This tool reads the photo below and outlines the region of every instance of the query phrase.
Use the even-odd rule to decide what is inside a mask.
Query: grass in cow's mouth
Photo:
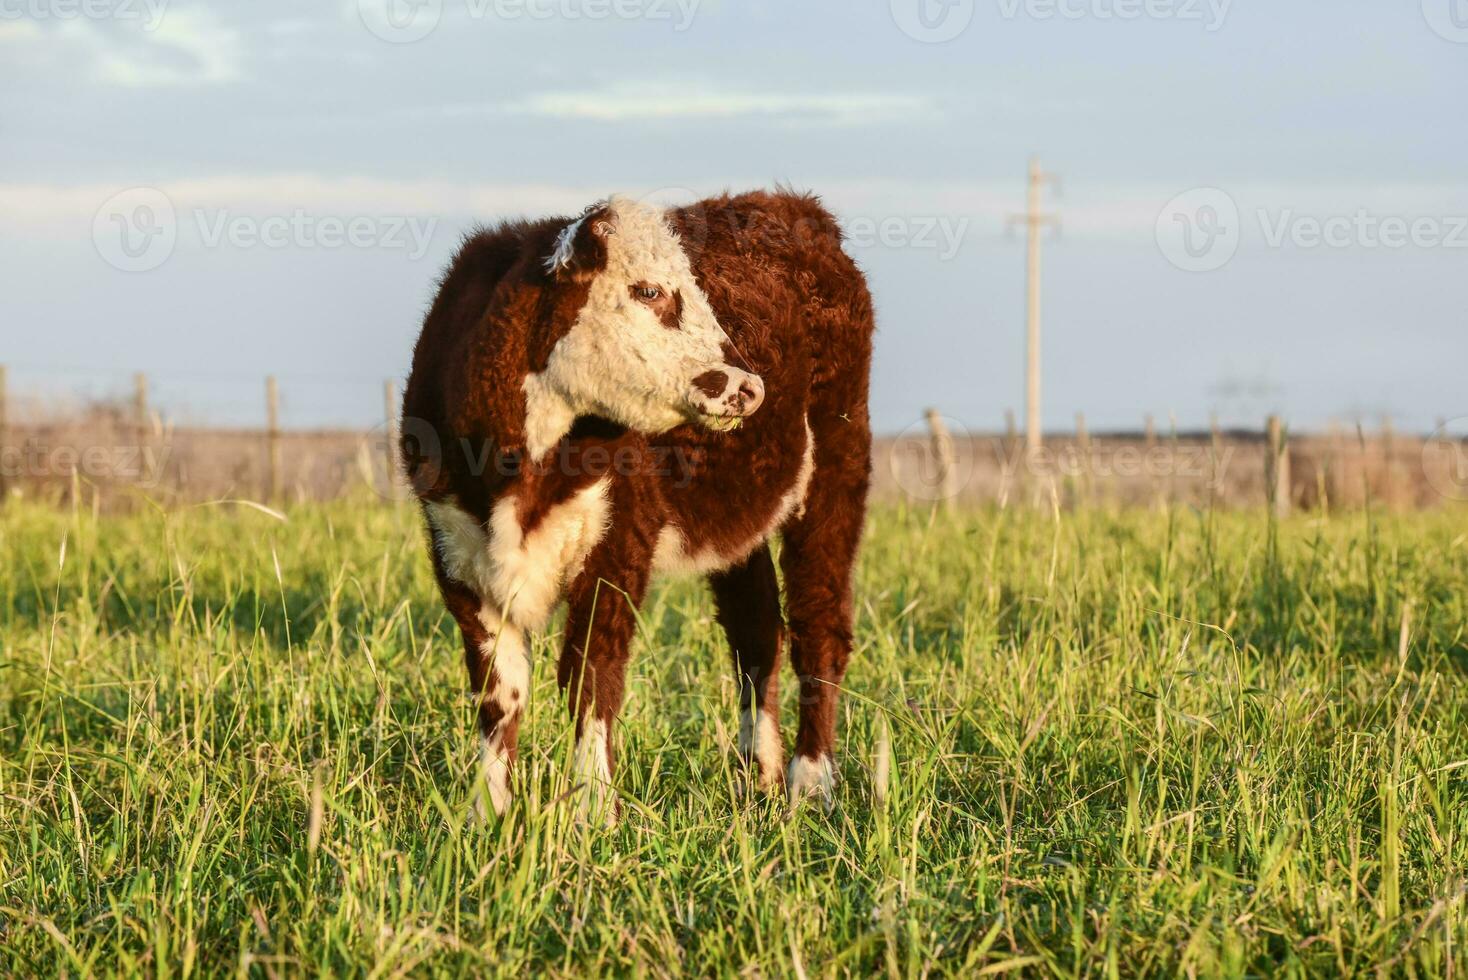
[[[293,508],[287,524],[250,510],[199,509],[109,517],[10,502],[0,517],[0,972],[22,976],[189,973],[216,975],[575,973],[858,974],[1351,975],[1374,970],[1441,977],[1468,952],[1468,559],[1460,510],[1382,518],[1306,515],[1273,525],[1263,514],[880,510],[871,517],[856,588],[856,649],[839,727],[841,787],[833,812],[746,796],[734,756],[737,693],[706,589],[695,581],[658,585],[646,604],[617,740],[624,819],[614,832],[586,832],[566,820],[566,715],[555,688],[556,635],[536,641],[520,801],[508,821],[481,830],[465,824],[476,750],[457,633],[435,593],[415,509],[367,502]],[[782,677],[787,749],[798,687]]]
[[[717,431],[726,432],[735,430],[742,427],[744,419],[739,416],[721,416],[706,414],[701,416],[701,421],[704,426]]]

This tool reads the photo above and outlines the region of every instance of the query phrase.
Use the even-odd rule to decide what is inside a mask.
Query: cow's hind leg
[[[784,631],[777,578],[768,546],[762,545],[741,563],[709,576],[719,621],[728,639],[739,688],[739,750],[746,760],[758,767],[758,784],[762,790],[780,786],[784,779],[784,755],[779,727],[778,674]]]
[[[870,437],[864,421],[831,418],[817,430],[816,467],[803,513],[784,527],[781,563],[784,572],[792,665],[799,681],[799,726],[786,782],[792,801],[814,793],[828,798],[835,782],[834,755],[836,710],[853,642],[852,574],[863,526],[865,498],[868,484]]]
[[[471,691],[476,700],[481,739],[480,758],[485,793],[475,796],[475,811],[483,817],[485,797],[497,814],[504,814],[511,798],[510,772],[517,750],[518,730],[530,689],[530,672],[524,636],[519,629],[503,620],[496,605],[462,583],[452,579],[440,570],[438,583],[446,605],[460,627]]]

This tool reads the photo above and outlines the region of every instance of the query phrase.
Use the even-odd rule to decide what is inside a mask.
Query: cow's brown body
[[[457,508],[483,529],[490,544],[511,510],[527,543],[541,526],[583,547],[560,585],[569,610],[558,674],[582,738],[593,721],[611,770],[610,728],[622,702],[624,673],[639,604],[656,572],[686,570],[708,575],[739,674],[746,748],[758,760],[765,785],[783,780],[777,727],[777,674],[786,635],[769,538],[781,533],[790,657],[800,685],[800,717],[791,779],[829,787],[837,695],[852,647],[851,575],[861,530],[871,463],[867,401],[873,320],[864,277],[841,248],[837,225],[812,197],[758,193],[712,199],[666,213],[726,337],[726,358],[764,379],[763,405],[732,431],[711,431],[688,423],[653,435],[594,417],[580,417],[548,452],[529,447],[523,378],[541,369],[579,303],[575,288],[546,289],[542,260],[571,218],[509,225],[470,237],[448,273],[419,340],[404,403],[404,456],[437,544],[430,548],[445,602],[461,627],[472,688],[481,694],[495,685],[495,624],[514,620],[514,608],[485,617],[486,587],[468,580],[466,558],[446,548],[435,506]],[[513,759],[523,691],[482,701],[480,725],[507,759]],[[535,609],[523,627],[538,626],[546,610]]]

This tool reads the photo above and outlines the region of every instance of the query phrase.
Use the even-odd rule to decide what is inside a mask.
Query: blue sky
[[[1031,152],[1064,179],[1046,198],[1062,227],[1045,245],[1045,423],[1062,429],[1082,410],[1094,428],[1137,427],[1144,412],[1198,426],[1212,413],[1244,425],[1275,409],[1303,428],[1390,414],[1403,429],[1468,415],[1462,368],[1468,361],[1468,0],[880,0],[864,3],[703,0],[370,0],[222,3],[152,0],[0,0],[0,360],[11,365],[12,389],[43,397],[126,392],[132,370],[149,371],[157,400],[177,418],[244,424],[258,419],[262,376],[281,376],[288,424],[372,424],[381,413],[381,380],[402,374],[435,279],[465,227],[502,216],[573,211],[612,190],[679,202],[707,192],[785,182],[823,194],[853,234],[852,252],[869,272],[880,315],[872,410],[879,429],[901,430],[931,403],[969,429],[993,428],[1022,403],[1023,241],[1008,230]]]

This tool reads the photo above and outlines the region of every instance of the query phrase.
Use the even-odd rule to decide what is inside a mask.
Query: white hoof
[[[754,714],[741,712],[739,743],[740,756],[757,765],[756,785],[761,791],[768,792],[778,788],[784,768],[783,747],[775,717],[767,712],[761,711]]]
[[[835,771],[829,756],[822,756],[815,758],[797,755],[791,762],[787,776],[787,783],[790,801],[795,803],[809,797],[819,797],[826,807],[830,808],[835,782]]]
[[[481,746],[481,772],[484,783],[483,792],[475,795],[474,812],[481,821],[487,821],[491,810],[496,816],[502,816],[508,809],[512,796],[509,784],[509,759],[499,744],[498,736],[483,739]]]
[[[618,806],[611,784],[607,726],[600,720],[592,720],[586,724],[575,748],[574,775],[583,785],[580,791],[580,817],[586,823],[610,828],[616,825],[618,817]]]

